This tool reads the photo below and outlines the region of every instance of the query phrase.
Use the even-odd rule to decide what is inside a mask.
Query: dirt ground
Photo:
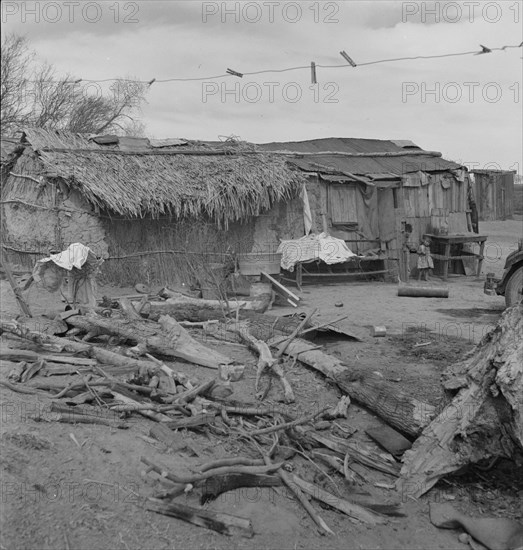
[[[392,518],[387,525],[369,528],[329,509],[313,504],[337,536],[328,539],[319,535],[303,509],[281,489],[253,489],[228,492],[205,506],[251,519],[256,533],[253,539],[233,538],[144,510],[142,499],[165,485],[143,473],[142,455],[180,473],[210,459],[238,454],[240,442],[194,431],[184,433],[187,449],[174,453],[149,437],[150,421],[135,416],[130,429],[120,430],[98,425],[81,424],[71,425],[46,421],[47,398],[15,393],[1,386],[1,502],[0,549],[138,549],[233,548],[446,549],[468,548],[457,540],[459,531],[435,529],[427,518],[430,501],[448,501],[469,514],[523,518],[523,465],[500,461],[490,470],[473,469],[445,480],[419,500],[373,485],[378,482],[392,484],[395,478],[369,469],[362,469],[369,482],[357,488],[348,488],[338,475],[330,473],[331,480],[303,458],[292,459],[300,475],[334,492],[333,479],[342,495],[367,491],[380,503],[403,502],[407,517]],[[482,277],[450,276],[448,299],[398,298],[396,283],[362,282],[303,287],[301,312],[319,307],[317,320],[349,315],[339,326],[361,338],[362,342],[328,336],[315,341],[351,367],[380,372],[383,377],[424,401],[437,404],[441,396],[439,377],[444,368],[464,355],[496,322],[504,308],[504,299],[483,295],[484,273],[502,273],[504,259],[523,234],[522,219],[481,224],[479,229],[489,237]],[[287,372],[297,398],[295,413],[337,402],[341,394],[320,375],[297,363]],[[243,379],[234,384],[234,399],[254,403],[255,357],[243,348],[207,338],[205,344],[247,365]],[[338,422],[343,429],[356,431],[352,437],[373,446],[363,429],[382,424],[376,416],[352,403],[348,419]],[[55,296],[32,289],[26,295],[36,313],[47,308],[60,308]],[[1,280],[1,318],[6,319],[18,315],[18,309],[7,282]],[[175,369],[203,382],[215,372],[179,361],[171,363]],[[375,325],[387,326],[387,337],[372,338],[370,328]],[[129,293],[129,289],[103,287],[101,293],[115,296]],[[276,385],[269,395],[269,403],[277,403],[282,394]],[[297,312],[294,308],[275,307],[270,313],[277,315]],[[187,494],[187,504],[198,504],[195,495]],[[0,378],[5,379],[8,370],[0,363]],[[41,422],[29,418],[40,412]],[[429,284],[443,284],[434,277]]]

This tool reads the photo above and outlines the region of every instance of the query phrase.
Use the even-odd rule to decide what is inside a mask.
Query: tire
[[[523,279],[523,266],[520,266],[513,272],[508,281],[506,285],[505,292],[505,297],[506,307],[511,307],[522,301]]]

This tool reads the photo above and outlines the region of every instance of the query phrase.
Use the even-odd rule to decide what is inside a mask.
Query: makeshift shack
[[[330,138],[298,142],[264,144],[259,147],[265,151],[291,151],[295,153],[288,161],[308,175],[308,181],[306,186],[312,221],[312,233],[323,232],[345,240],[352,251],[368,258],[383,261],[373,269],[385,269],[392,273],[397,270],[407,239],[415,248],[425,233],[445,234],[452,233],[466,233],[472,230],[470,218],[469,200],[473,193],[467,168],[459,164],[443,159],[440,152],[425,151],[410,141],[397,141],[345,138]],[[416,255],[410,257],[410,268],[416,265]]]
[[[153,140],[112,136],[91,137],[60,131],[27,129],[16,147],[6,151],[2,187],[2,225],[3,241],[11,263],[32,269],[35,261],[76,242],[84,243],[98,256],[105,259],[102,270],[102,281],[125,284],[178,281],[199,270],[202,262],[215,264],[243,254],[270,255],[276,251],[280,238],[303,236],[302,207],[298,195],[306,176],[291,168],[279,155],[255,151],[253,146],[237,142],[207,143],[182,140]]]
[[[397,271],[407,236],[415,247],[424,233],[467,232],[470,228],[468,201],[472,192],[467,168],[442,158],[440,153],[423,150],[411,142],[345,138],[331,138],[297,142],[256,145],[237,141],[205,142],[176,139],[159,140],[112,136],[91,136],[32,128],[25,130],[20,139],[6,141],[2,151],[2,237],[10,263],[32,268],[36,260],[80,241],[103,259],[102,281],[125,284],[177,281],[201,270],[202,263],[213,266],[254,258],[259,266],[273,269],[279,260],[276,251],[282,240],[297,239],[311,233],[324,233],[343,240],[360,259],[356,261],[356,271]]]

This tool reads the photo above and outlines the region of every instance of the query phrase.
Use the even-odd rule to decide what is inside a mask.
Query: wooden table
[[[454,234],[442,235],[426,234],[423,236],[429,238],[433,242],[444,244],[444,253],[443,255],[431,253],[432,259],[438,259],[443,261],[443,280],[447,280],[448,276],[449,261],[474,257],[478,258],[477,276],[480,276],[484,256],[483,256],[485,244],[488,237],[489,236],[469,233],[467,234]],[[460,244],[464,244],[467,243],[478,243],[480,247],[479,254],[469,253],[465,255],[454,256],[450,256],[451,245]]]

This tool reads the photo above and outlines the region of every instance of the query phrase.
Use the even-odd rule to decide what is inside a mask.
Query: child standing
[[[433,269],[434,266],[432,258],[430,254],[430,240],[426,238],[422,240],[422,241],[417,251],[418,257],[417,265],[418,271],[418,280],[421,280],[422,276],[425,281],[428,281],[428,277],[430,269]]]

